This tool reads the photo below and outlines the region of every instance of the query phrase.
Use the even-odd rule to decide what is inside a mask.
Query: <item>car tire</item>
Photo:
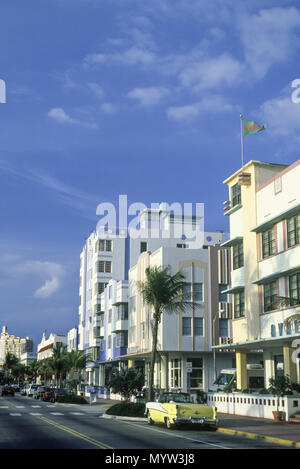
[[[170,419],[168,418],[167,417],[165,421],[167,429],[174,429],[175,427],[175,425],[171,423]]]
[[[150,415],[150,412],[148,412],[147,415],[147,423],[150,425],[154,425],[154,421],[152,419]]]

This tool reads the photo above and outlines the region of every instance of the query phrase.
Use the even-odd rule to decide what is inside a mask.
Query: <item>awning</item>
[[[220,245],[223,247],[230,247],[235,245],[241,242],[242,240],[243,242],[243,237],[241,236],[237,236],[237,237],[230,239]]]
[[[250,230],[253,232],[260,232],[264,231],[275,224],[298,213],[300,210],[300,204],[297,204],[297,205],[289,209],[284,211],[272,218],[256,226],[256,227]]]
[[[244,290],[245,286],[239,285],[231,287],[229,289],[221,291],[222,294],[230,294],[239,292],[243,290]]]
[[[298,265],[298,266],[284,270],[278,271],[261,278],[251,283],[259,285],[267,283],[270,281],[275,280],[280,277],[290,275],[299,271],[300,271],[300,265]]]
[[[241,342],[212,346],[213,349],[238,349],[259,350],[263,350],[267,348],[281,347],[285,345],[290,345],[290,342],[300,338],[300,333],[295,333],[297,334],[292,334],[275,337],[257,339]]]

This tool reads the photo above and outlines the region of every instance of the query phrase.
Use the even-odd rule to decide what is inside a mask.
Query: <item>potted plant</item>
[[[274,420],[277,421],[281,421],[283,417],[283,412],[279,410],[279,403],[280,397],[282,397],[286,395],[287,394],[291,394],[292,392],[292,386],[290,380],[288,376],[280,375],[273,378],[270,378],[269,381],[270,386],[268,390],[269,392],[277,397],[277,410],[273,412]]]

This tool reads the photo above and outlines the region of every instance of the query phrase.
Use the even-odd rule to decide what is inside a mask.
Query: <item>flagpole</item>
[[[240,114],[241,128],[241,148],[242,164],[242,168],[243,170],[244,162],[244,149],[243,132],[243,116],[244,115]]]

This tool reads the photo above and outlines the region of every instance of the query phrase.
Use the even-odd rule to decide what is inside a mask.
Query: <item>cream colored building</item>
[[[233,296],[233,342],[231,346],[236,352],[237,376],[237,389],[247,388],[246,368],[247,356],[250,350],[257,349],[264,350],[265,387],[269,386],[269,378],[281,374],[289,375],[293,383],[299,382],[299,360],[296,355],[300,344],[300,331],[299,322],[295,319],[288,323],[286,319],[300,312],[299,304],[300,294],[300,159],[290,166],[251,161],[224,181],[229,191],[229,200],[225,202],[225,214],[230,219],[230,240],[222,245],[231,246],[231,286],[225,291]]]
[[[46,335],[46,331],[44,331],[40,344],[38,344],[37,351],[37,360],[44,360],[52,357],[53,353],[53,349],[58,347],[60,345],[64,346],[62,347],[67,347],[68,343],[68,339],[66,335],[51,333],[47,339]]]
[[[15,355],[19,359],[21,359],[21,355],[26,352],[32,352],[33,348],[33,341],[29,337],[23,338],[12,335],[7,332],[7,327],[3,325],[2,330],[0,337],[0,365],[4,364],[7,352]]]

